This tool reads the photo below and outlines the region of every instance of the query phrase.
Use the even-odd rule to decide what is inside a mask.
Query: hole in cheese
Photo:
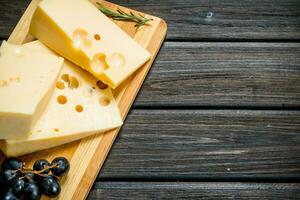
[[[57,102],[61,104],[66,104],[67,102],[67,98],[63,95],[61,95],[57,97]]]
[[[69,83],[70,79],[69,80],[69,75],[67,74],[63,74],[61,77],[62,80],[68,83]]]
[[[20,82],[20,77],[16,77],[18,76],[14,77],[10,77],[9,80],[9,81],[14,82]]]
[[[106,89],[108,86],[101,81],[99,79],[96,83],[97,87],[100,89]]]
[[[97,53],[99,54],[94,55],[92,60],[91,63],[91,70],[95,73],[97,74],[100,73],[105,70],[109,68],[105,60],[106,60],[106,58],[105,54],[101,53]]]
[[[61,89],[61,90],[65,88],[65,86],[63,82],[59,81],[56,83],[56,88]]]
[[[4,87],[8,86],[8,82],[5,80],[0,80],[0,87]]]
[[[100,105],[104,106],[108,106],[110,103],[110,99],[108,97],[104,96],[102,97],[100,97],[99,101]]]
[[[85,47],[83,46],[87,47],[91,46],[92,42],[90,38],[89,33],[83,29],[76,29],[73,33],[72,37],[73,41],[73,43],[74,47],[78,49],[78,48]]]
[[[95,34],[94,37],[95,40],[100,40],[101,38],[99,34]]]
[[[70,79],[69,86],[71,89],[78,88],[80,84],[78,79],[75,77],[71,76]]]
[[[83,110],[83,106],[79,105],[76,105],[75,110],[78,112],[82,112]]]
[[[110,67],[123,67],[125,64],[125,56],[124,58],[123,54],[119,53],[114,53],[110,54],[107,58],[106,61]]]

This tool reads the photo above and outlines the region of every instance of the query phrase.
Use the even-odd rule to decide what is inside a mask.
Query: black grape
[[[6,192],[7,186],[6,182],[3,176],[3,174],[1,171],[0,176],[0,197]]]
[[[70,168],[70,164],[68,160],[66,158],[62,157],[58,157],[56,158],[52,161],[51,166],[57,165],[57,166],[51,169],[51,172],[55,175],[61,177],[61,176],[65,176],[68,172]]]
[[[39,200],[41,197],[41,192],[39,188],[35,183],[31,182],[27,182],[25,185],[24,192],[24,200],[26,199],[27,200]]]
[[[61,188],[56,178],[52,175],[48,175],[44,177],[43,177],[40,183],[41,189],[42,187],[42,192],[46,195],[53,198],[58,196],[61,190]]]
[[[13,182],[12,187],[13,194],[17,197],[21,197],[21,196],[23,193],[25,185],[25,181],[22,179],[17,179]]]
[[[10,186],[14,182],[17,177],[17,174],[11,170],[6,170],[2,172],[2,176],[4,180],[4,182]]]
[[[40,160],[36,160],[33,166],[33,169],[36,171],[40,171],[46,169],[44,168],[50,166],[50,164],[47,160],[43,159],[38,159]],[[48,169],[46,170],[41,174],[48,174],[50,171],[50,169]]]
[[[24,165],[24,163],[20,160],[17,158],[11,157],[13,158],[8,158],[5,160],[4,161],[2,165],[2,170],[15,170],[22,169]]]
[[[18,200],[18,199],[12,192],[8,191],[3,197],[3,200]]]

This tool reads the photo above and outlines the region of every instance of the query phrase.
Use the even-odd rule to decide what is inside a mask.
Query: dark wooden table
[[[168,22],[169,28],[167,38],[123,128],[90,194],[89,199],[243,199],[300,199],[300,0],[253,0],[249,1],[227,0],[112,0],[116,3],[162,17]],[[0,38],[6,40],[30,0],[0,0]]]

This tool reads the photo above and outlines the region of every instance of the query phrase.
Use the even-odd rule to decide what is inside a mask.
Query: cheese
[[[103,14],[91,3],[87,0],[44,0],[38,6],[33,16],[30,27],[30,33],[52,49],[79,66],[93,74],[93,75],[107,84],[112,88],[115,88],[140,67],[150,58],[150,54],[124,32],[108,18]]]
[[[0,64],[0,139],[16,139],[27,138],[31,128],[39,117],[44,109],[53,91],[53,87],[60,72],[63,62],[63,58],[52,55],[37,52],[33,53],[28,50],[22,50],[16,47],[14,51],[5,48],[1,49]],[[4,41],[2,46],[7,46],[6,42]]]
[[[73,141],[118,127],[122,126],[122,121],[117,104],[115,101],[110,88],[101,89],[96,86],[97,80],[88,73],[68,61],[65,61],[55,89],[47,107],[33,128],[30,137],[24,140],[3,140],[0,144],[0,149],[8,156],[18,156],[49,148]],[[23,48],[36,52],[43,52],[54,53],[38,41],[34,41],[23,46]]]

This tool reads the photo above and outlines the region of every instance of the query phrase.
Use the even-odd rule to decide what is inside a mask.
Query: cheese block
[[[43,111],[53,91],[54,85],[62,67],[63,62],[63,58],[53,55],[48,55],[50,54],[36,52],[34,53],[28,50],[22,50],[17,48],[13,51],[2,49],[0,59],[0,135],[0,139],[19,139],[28,138],[30,130]],[[2,46],[6,46],[6,42],[4,41]]]
[[[110,88],[100,89],[97,85],[97,81],[93,76],[66,60],[64,61],[63,67],[52,96],[45,110],[31,131],[31,135],[26,140],[4,140],[0,142],[0,149],[8,156],[18,156],[49,148],[80,139],[94,134],[102,132],[122,126],[122,121],[117,104],[115,101]],[[36,52],[43,52],[54,53],[38,41],[36,41],[23,45],[23,48]]]
[[[91,3],[87,0],[43,0],[38,6],[33,16],[30,27],[30,33],[56,52],[93,74],[97,78],[101,80],[112,88],[115,88],[141,66],[150,58],[150,54],[108,18],[103,14]]]

